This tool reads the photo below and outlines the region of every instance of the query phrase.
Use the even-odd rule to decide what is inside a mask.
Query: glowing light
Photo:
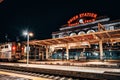
[[[83,42],[82,41],[80,45],[89,45],[90,43],[86,41]]]
[[[84,23],[83,20],[84,19],[80,19],[79,21],[80,23]]]
[[[88,30],[87,33],[88,34],[96,32],[93,30]]]
[[[22,51],[24,49],[22,46]]]
[[[75,33],[71,33],[70,36],[75,36],[77,34]]]
[[[13,46],[12,49],[15,50],[15,46]]]
[[[96,52],[94,52],[92,53],[96,56],[100,55]]]
[[[80,31],[78,34],[78,35],[82,35],[86,33],[84,31]]]
[[[0,4],[1,3],[5,0],[0,0]]]
[[[23,35],[27,36],[29,33],[29,36],[33,36],[33,33],[31,32],[25,31],[24,30]]]
[[[95,21],[95,20],[97,16],[98,15],[94,13],[90,13],[88,12],[86,13],[82,13],[78,15],[73,16],[71,19],[69,19],[68,23],[67,21],[68,25],[69,26],[74,26],[80,24],[82,24]],[[87,19],[88,16],[90,19]],[[79,18],[79,22],[77,22],[78,20]]]
[[[25,35],[28,35],[28,31],[24,31],[23,34],[23,35],[27,36]]]
[[[30,31],[29,36],[33,36],[33,32],[32,34]]]

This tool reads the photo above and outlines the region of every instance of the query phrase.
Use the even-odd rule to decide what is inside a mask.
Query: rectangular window
[[[1,46],[1,50],[2,49],[5,47]]]
[[[5,48],[8,48],[8,45],[5,45]]]
[[[110,26],[110,30],[114,30],[114,26]]]

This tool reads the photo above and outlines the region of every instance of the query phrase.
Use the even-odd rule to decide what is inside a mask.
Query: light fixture
[[[29,53],[30,49],[29,44],[29,37],[34,35],[32,34],[34,33],[28,32],[28,30],[27,30],[23,32],[23,35],[27,36],[27,49],[26,47],[27,55],[27,66],[29,62]]]

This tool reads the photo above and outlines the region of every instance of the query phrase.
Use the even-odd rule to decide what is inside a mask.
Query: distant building
[[[106,31],[109,30],[115,30],[120,29],[120,20],[117,20],[111,21],[109,17],[105,16],[102,16],[98,17],[97,14],[93,13],[82,13],[77,15],[76,15],[69,20],[68,20],[67,24],[62,26],[62,27],[59,28],[59,31],[53,32],[52,35],[53,40],[55,38],[62,38],[68,36],[72,36],[86,34],[97,32],[99,31],[98,29],[98,25],[99,23],[103,26]],[[93,45],[92,43],[91,48],[86,48],[85,50],[82,48],[73,48],[69,49],[69,59],[78,59],[82,57],[79,55],[81,55],[86,59],[100,59],[100,57],[99,44],[95,44]],[[120,59],[120,42],[119,42],[112,44],[109,42],[105,42],[107,43],[103,43],[103,55],[104,59]],[[55,50],[55,53],[51,56],[55,59],[59,59],[57,58],[61,59],[60,55],[61,55],[62,51],[60,52],[61,51],[56,52]],[[84,55],[83,53],[84,51]]]
[[[52,34],[52,38],[59,38],[67,36],[71,36],[83,34],[87,34],[91,32],[97,32],[98,30],[98,23],[100,23],[104,26],[106,30],[112,30],[120,28],[120,20],[117,20],[111,21],[109,17],[105,16],[103,16],[97,17],[97,14],[93,13],[84,13],[77,15],[71,18],[66,25],[64,25],[60,28],[59,29],[60,31],[53,32]]]
[[[82,13],[72,17],[72,18],[68,20],[67,24],[66,24],[59,28],[59,31],[53,32],[52,35],[52,39],[38,40],[30,41],[29,44],[32,45],[33,45],[33,49],[31,48],[30,56],[31,54],[32,56],[32,58],[36,60],[42,60],[46,59],[47,60],[52,59],[57,60],[55,59],[66,60],[64,59],[71,60],[69,59],[76,60],[86,60],[90,59],[105,60],[120,60],[120,20],[117,20],[111,21],[109,17],[103,16],[99,17],[97,14],[93,13]],[[36,46],[38,47],[35,47]]]

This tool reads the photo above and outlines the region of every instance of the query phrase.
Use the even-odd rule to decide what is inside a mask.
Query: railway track
[[[12,70],[8,72],[10,72],[17,73],[25,75],[29,75],[34,77],[35,76],[40,78],[44,78],[54,80],[105,80],[103,79],[110,80],[118,80],[119,77],[120,79],[119,70],[120,69],[116,69],[102,68],[96,68],[92,69],[94,68],[84,67],[85,68],[81,67],[74,67],[70,66],[72,67],[68,66],[70,67],[66,66],[48,65],[39,65],[29,64],[29,66],[25,64],[11,63],[0,63],[0,69],[7,70],[5,69],[10,70]],[[89,72],[82,72],[83,70],[87,71]],[[93,71],[95,72],[90,72]]]
[[[90,80],[88,79],[82,79],[81,77],[81,79],[69,77],[62,76],[54,75],[45,74],[35,73],[23,71],[19,71],[7,69],[0,69],[0,71],[11,72],[13,73],[25,75],[37,77],[45,78],[53,80]]]
[[[0,74],[0,80],[31,80],[31,79],[20,77],[13,76],[2,74]]]

